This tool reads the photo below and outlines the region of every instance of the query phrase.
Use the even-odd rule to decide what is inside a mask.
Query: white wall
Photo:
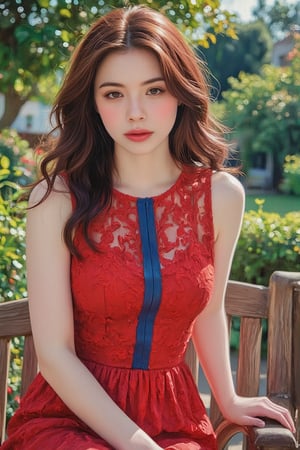
[[[33,101],[29,101],[24,104],[19,113],[17,117],[11,126],[19,132],[38,134],[46,133],[46,132],[50,131],[49,115],[51,107],[38,102]],[[0,93],[0,116],[2,116],[4,111],[4,96]]]

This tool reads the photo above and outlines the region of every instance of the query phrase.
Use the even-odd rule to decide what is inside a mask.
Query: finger
[[[279,414],[277,419],[276,417],[275,419],[292,432],[295,433],[295,427],[294,422],[289,412],[287,411],[284,412]]]
[[[294,422],[290,413],[288,409],[272,401],[267,397],[259,397],[261,410],[258,413],[257,409],[255,415],[264,416],[268,417],[275,420],[279,422],[284,426],[291,430],[293,432],[295,432],[295,427]]]
[[[265,421],[258,417],[244,416],[241,421],[243,425],[248,426],[252,426],[262,428],[265,426]]]
[[[294,433],[295,433],[295,427],[294,422],[288,410],[284,408],[282,408],[279,410],[273,408],[263,412],[263,416],[265,416],[275,420],[280,423]]]

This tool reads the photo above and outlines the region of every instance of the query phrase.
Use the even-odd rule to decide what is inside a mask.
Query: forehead
[[[132,81],[141,79],[140,80],[162,76],[162,71],[157,57],[154,52],[144,49],[132,48],[125,51],[115,51],[106,56],[99,66],[96,73],[96,81],[115,81],[122,82],[127,79]]]

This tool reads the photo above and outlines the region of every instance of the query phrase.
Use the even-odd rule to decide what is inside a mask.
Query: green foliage
[[[299,211],[299,198],[295,196],[289,195],[287,194],[270,192],[263,194],[262,198],[265,200],[263,207],[265,212],[275,212],[283,216],[284,215],[290,212]],[[248,192],[246,196],[246,205],[245,207],[246,211],[252,209],[257,209],[257,194],[251,193]]]
[[[287,154],[292,154],[297,151],[300,134],[300,74],[299,67],[300,56],[296,53],[291,66],[282,68],[267,65],[263,67],[261,75],[241,73],[237,79],[230,78],[231,89],[223,93],[225,101],[225,115],[227,124],[234,130],[231,136],[239,142],[241,150],[241,156],[246,174],[251,162],[251,158],[254,152],[270,152],[273,158],[276,186],[281,178],[284,159]]]
[[[268,29],[263,22],[258,21],[247,24],[237,24],[236,28],[238,39],[234,40],[227,36],[217,40],[216,44],[207,48],[200,49],[199,53],[204,57],[213,76],[211,82],[217,92],[221,93],[229,88],[228,77],[238,77],[240,72],[259,74],[262,66],[270,62],[271,58],[272,40]]]
[[[230,278],[235,280],[258,284],[268,285],[269,279],[271,275],[275,270],[289,271],[300,271],[300,212],[291,212],[283,216],[276,213],[267,213],[263,211],[263,206],[264,200],[257,199],[258,211],[251,210],[245,213],[241,232],[234,258],[231,271]]]
[[[290,271],[300,271],[300,212],[291,212],[281,216],[276,213],[268,213],[263,211],[264,199],[256,199],[256,204],[259,206],[257,211],[252,210],[245,212],[241,233],[238,242],[231,269],[230,279],[268,286],[270,276],[275,270]],[[230,347],[236,351],[239,347],[240,320],[234,316],[232,322]],[[262,340],[262,354],[266,354],[267,321],[263,321],[263,335],[266,338]]]
[[[27,141],[21,139],[15,131],[9,130],[3,130],[0,134],[0,302],[26,297],[27,293],[25,266],[25,203],[20,201],[21,187],[31,182],[34,175],[34,168],[33,153]],[[11,347],[11,359],[9,375],[7,413],[7,421],[12,416],[20,401],[20,390],[23,344],[23,338],[14,338]]]
[[[16,191],[11,200],[5,200],[0,193],[0,302],[8,300],[21,298],[26,296],[25,263],[25,228],[24,211],[21,204],[17,203],[17,198],[20,191]]]
[[[33,153],[29,146],[27,141],[21,139],[15,131],[9,130],[3,130],[0,134],[0,302],[12,299],[17,299],[26,296],[25,265],[25,206],[24,202],[19,201],[22,190],[20,186],[30,183],[34,175],[34,170]]]
[[[300,153],[295,155],[287,155],[285,159],[283,172],[284,176],[282,185],[280,187],[283,192],[291,194],[300,195]]]
[[[191,41],[205,46],[215,38],[210,29],[215,33],[224,33],[235,37],[233,15],[220,7],[220,0],[197,0],[193,1],[185,0],[178,2],[159,0],[117,0],[113,2],[102,0],[37,0],[6,0],[1,2],[0,15],[0,91],[14,101],[6,102],[8,108],[19,108],[24,100],[37,96],[51,103],[58,83],[58,79],[76,44],[95,19],[112,9],[130,4],[146,4],[153,8],[164,12],[186,35]],[[2,127],[9,126],[11,123],[1,123]]]
[[[22,186],[27,185],[33,178],[35,171],[35,162],[33,156],[33,152],[29,145],[28,141],[21,138],[15,130],[5,129],[0,132],[0,191],[3,198],[8,199],[11,193],[18,188],[15,184]]]
[[[254,17],[264,22],[268,27],[273,38],[276,39],[281,33],[285,34],[292,26],[300,23],[300,2],[291,2],[279,0],[275,0],[274,2],[270,3],[265,0],[258,0],[257,5],[253,11]]]

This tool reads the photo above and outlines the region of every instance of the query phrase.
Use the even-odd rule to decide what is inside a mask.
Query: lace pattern
[[[131,367],[131,363],[138,317],[142,307],[144,287],[141,242],[139,232],[137,208],[137,198],[122,193],[114,189],[111,209],[91,223],[90,232],[100,253],[93,252],[87,245],[79,233],[76,237],[76,243],[84,257],[82,262],[74,258],[72,264],[72,283],[74,295],[76,339],[78,352],[81,357],[121,367]],[[169,190],[153,199],[162,278],[162,301],[156,319],[152,344],[151,367],[168,367],[177,364],[182,360],[191,332],[191,328],[194,320],[208,302],[213,282],[213,232],[211,208],[211,170],[200,168],[182,172],[177,181]],[[169,329],[174,328],[170,336]],[[166,351],[162,352],[162,344]]]

